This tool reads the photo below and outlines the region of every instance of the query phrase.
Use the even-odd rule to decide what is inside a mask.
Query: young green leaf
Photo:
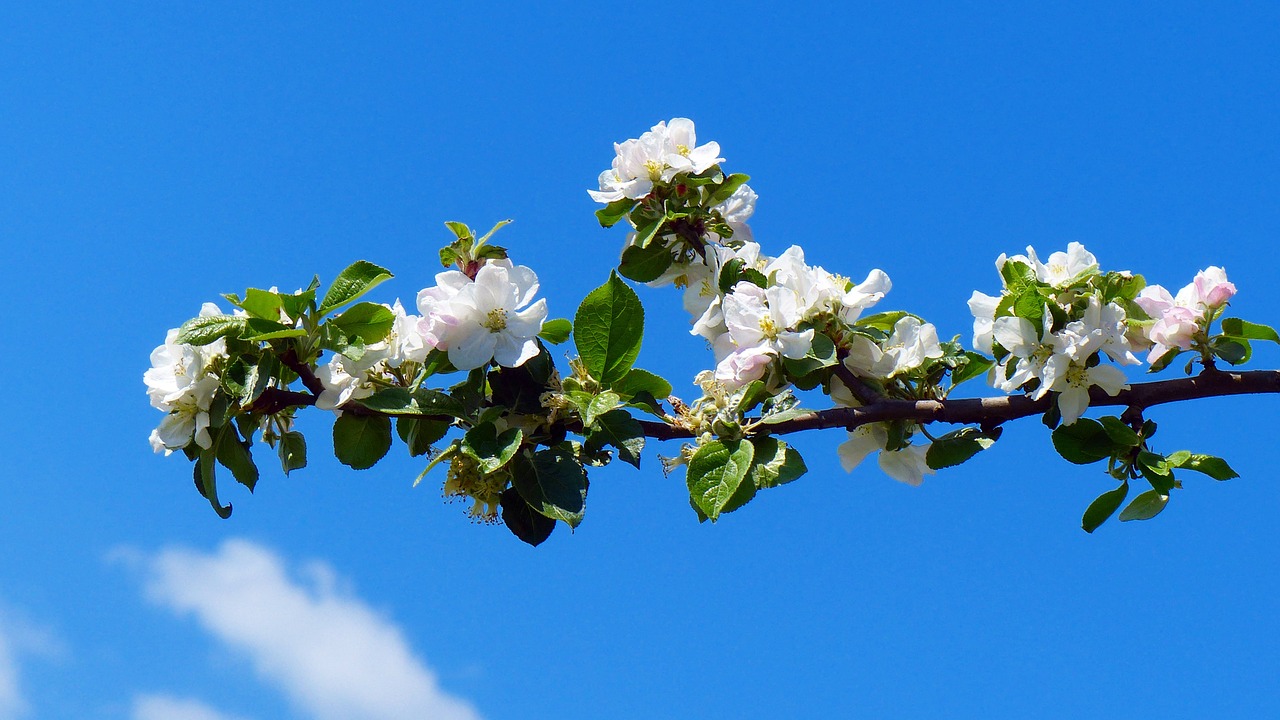
[[[562,318],[556,318],[544,322],[538,336],[545,341],[554,345],[558,345],[565,342],[569,339],[572,329],[572,324],[568,319]]]
[[[1280,343],[1280,336],[1275,329],[1265,325],[1250,322],[1237,318],[1225,318],[1221,321],[1223,333],[1233,337],[1254,340],[1262,340]]]
[[[341,329],[346,335],[358,337],[366,344],[376,343],[386,339],[395,323],[395,316],[392,310],[383,305],[369,302],[360,302],[349,308],[329,322]]]
[[[579,306],[574,319],[574,342],[580,356],[589,373],[607,387],[626,376],[639,353],[643,334],[644,312],[638,296],[615,272],[611,272],[609,280],[588,294]]]
[[[393,277],[388,270],[372,263],[362,260],[354,263],[343,270],[333,282],[321,302],[319,310],[320,315],[326,315],[332,311],[357,299],[382,282]]]
[[[1185,468],[1205,474],[1216,480],[1223,481],[1239,477],[1238,473],[1233,470],[1225,460],[1219,457],[1203,454],[1188,454],[1185,458],[1179,457],[1180,462],[1175,467]],[[1169,461],[1173,461],[1175,456],[1170,456]]]
[[[188,320],[180,326],[176,342],[196,346],[204,346],[224,337],[238,337],[245,328],[247,317],[225,315],[217,315],[201,316]]]
[[[1157,515],[1166,507],[1169,496],[1153,489],[1140,494],[1121,512],[1119,518],[1122,522],[1151,519]]]

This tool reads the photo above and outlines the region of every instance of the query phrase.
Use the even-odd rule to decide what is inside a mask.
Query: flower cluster
[[[1153,365],[1173,349],[1188,350],[1197,338],[1205,339],[1210,324],[1217,314],[1236,293],[1236,288],[1227,278],[1223,268],[1212,266],[1197,273],[1193,281],[1173,295],[1161,285],[1150,285],[1137,294],[1136,303],[1155,321],[1144,329],[1145,336],[1153,344],[1147,361]]]
[[[221,339],[205,346],[195,346],[177,342],[179,328],[169,329],[164,344],[154,349],[150,357],[152,367],[143,374],[151,405],[167,414],[158,427],[151,432],[150,441],[153,451],[167,454],[186,447],[194,440],[199,447],[208,449],[213,445],[209,433],[211,404],[220,385],[218,373],[226,354],[225,342]],[[219,316],[220,310],[212,303],[204,303],[199,317]]]
[[[701,173],[724,160],[718,156],[720,151],[718,143],[712,142],[697,146],[694,122],[685,118],[675,118],[669,122],[660,122],[638,138],[614,144],[616,155],[611,167],[599,175],[599,191],[588,191],[594,200],[601,203],[610,203],[624,198],[639,199],[649,194],[657,182],[669,182],[681,173]]]
[[[1090,387],[1099,387],[1112,397],[1128,386],[1126,376],[1117,365],[1136,365],[1141,362],[1134,353],[1145,341],[1130,332],[1129,318],[1143,279],[1126,272],[1101,273],[1096,258],[1080,244],[1072,242],[1066,252],[1055,252],[1043,263],[1030,246],[1026,255],[1002,256],[995,263],[1004,281],[1003,295],[994,297],[975,291],[968,303],[975,318],[973,346],[983,352],[993,354],[997,360],[988,377],[991,386],[1009,393],[1025,389],[1036,399],[1057,392],[1057,407],[1064,425],[1073,424],[1088,407]],[[1116,364],[1101,363],[1103,355]]]

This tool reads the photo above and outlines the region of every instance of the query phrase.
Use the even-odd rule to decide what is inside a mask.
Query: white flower
[[[480,268],[473,282],[465,286],[447,302],[447,309],[440,312],[451,319],[452,325],[445,340],[450,361],[458,370],[468,370],[480,367],[492,360],[505,367],[517,367],[539,353],[536,338],[547,315],[546,301],[542,299],[528,306],[538,288],[537,276],[527,267],[519,266],[508,268],[493,262]]]
[[[1055,352],[1061,352],[1074,361],[1083,362],[1097,350],[1101,350],[1117,362],[1126,365],[1140,364],[1127,337],[1127,319],[1123,308],[1113,302],[1102,305],[1098,296],[1090,296],[1083,319],[1068,323],[1054,339]]]
[[[391,308],[395,317],[392,330],[386,341],[390,353],[387,358],[388,366],[398,367],[404,362],[423,362],[432,349],[421,330],[421,317],[407,314],[398,298]]]
[[[1129,386],[1120,368],[1102,363],[1091,368],[1082,363],[1071,361],[1064,355],[1053,355],[1046,364],[1043,381],[1048,389],[1059,392],[1057,402],[1064,426],[1073,424],[1090,405],[1089,388],[1095,385],[1102,388],[1108,395],[1114,396]]]
[[[696,146],[696,135],[693,121],[686,118],[673,118],[666,126],[666,143],[668,151],[664,158],[667,168],[664,179],[669,180],[677,174],[686,172],[698,174],[725,160],[718,156],[720,149],[718,143],[710,142],[700,146]]]
[[[802,319],[796,295],[786,288],[774,286],[764,290],[746,280],[735,285],[734,292],[724,297],[722,303],[726,327],[733,342],[739,348],[762,347],[788,358],[797,359],[804,357],[811,349],[814,332],[811,328],[802,332],[794,330]]]
[[[720,212],[725,222],[734,232],[733,237],[735,241],[752,242],[753,234],[747,222],[754,213],[758,195],[748,185],[744,184],[737,188],[733,194],[723,202],[710,208]],[[721,239],[716,233],[709,233],[711,241],[719,243]]]
[[[889,452],[884,450],[888,440],[887,432],[881,423],[863,424],[848,434],[850,438],[836,449],[842,465],[846,472],[850,472],[862,462],[871,452],[880,452],[878,462],[881,469],[892,478],[909,485],[918,486],[922,484],[924,475],[931,475],[936,472],[926,464],[927,446],[909,445],[896,451]]]
[[[996,261],[997,270],[1002,269],[1005,263],[1011,261],[1021,262],[1031,267],[1040,281],[1056,287],[1068,285],[1072,279],[1087,271],[1095,270],[1099,267],[1096,258],[1076,241],[1068,244],[1067,252],[1053,252],[1046,263],[1041,263],[1033,247],[1027,246],[1027,256],[1017,255],[1007,257],[1002,253]]]
[[[151,434],[150,441],[154,451],[167,453],[186,446],[194,438],[199,446],[207,449],[212,445],[207,429],[211,423],[208,411],[220,383],[218,377],[212,374],[212,366],[216,360],[226,356],[225,342],[222,338],[204,346],[194,346],[176,342],[180,330],[175,328],[168,331],[164,345],[155,348],[149,357],[153,366],[144,373],[144,381],[152,406],[169,414]],[[214,303],[204,303],[200,313],[201,317],[222,314]]]
[[[930,323],[922,323],[917,317],[905,316],[896,322],[891,335],[882,346],[882,356],[872,365],[872,370],[877,375],[885,378],[920,367],[928,359],[943,357],[935,326]]]
[[[994,313],[1002,298],[987,295],[974,290],[968,302],[969,309],[974,317],[974,324],[973,347],[977,350],[989,355],[993,352],[992,344],[994,337],[993,333]]]
[[[316,400],[315,406],[320,409],[340,412],[339,408],[352,400],[359,400],[369,397],[375,392],[376,386],[371,382],[375,366],[385,359],[386,351],[371,347],[366,349],[365,354],[357,361],[336,353],[327,364],[317,368],[316,373],[324,388]]]

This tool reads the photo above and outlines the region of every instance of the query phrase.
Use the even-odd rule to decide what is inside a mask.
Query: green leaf
[[[1221,322],[1223,331],[1226,335],[1253,340],[1262,340],[1280,343],[1280,336],[1275,329],[1265,325],[1250,322],[1237,318],[1224,318]]]
[[[647,246],[630,245],[623,252],[618,270],[621,275],[636,282],[650,282],[657,279],[671,267],[673,260],[670,250],[664,245],[660,243],[652,243]]]
[[[1251,356],[1252,349],[1248,340],[1222,336],[1213,339],[1210,344],[1213,354],[1232,365],[1240,365],[1248,361]]]
[[[809,415],[813,411],[798,405],[793,406],[766,413],[761,418],[760,423],[764,425],[774,425],[788,422],[800,417]]]
[[[965,427],[941,436],[930,444],[926,452],[926,464],[933,469],[940,469],[961,464],[983,450],[990,448],[995,442],[997,437],[983,432],[978,428]]]
[[[598,209],[595,213],[602,227],[608,228],[613,226],[628,214],[633,209],[637,202],[636,200],[624,197],[618,200],[608,203],[604,208]]]
[[[790,375],[794,378],[802,378],[824,368],[834,366],[837,361],[837,352],[834,344],[831,339],[824,334],[815,332],[811,348],[805,356],[799,359],[783,358],[784,365]]]
[[[481,473],[488,475],[506,465],[518,451],[523,440],[523,432],[518,428],[511,428],[499,434],[493,422],[485,422],[474,427],[467,431],[462,440],[460,450],[477,461]]]
[[[1155,517],[1164,509],[1168,502],[1169,496],[1153,489],[1140,494],[1120,513],[1119,520],[1123,522],[1138,520],[1145,520]]]
[[[548,518],[565,522],[574,528],[582,521],[587,490],[587,479],[582,464],[561,449],[540,450],[530,457],[523,453],[516,455],[512,462],[512,485],[532,508]]]
[[[390,419],[381,415],[357,415],[347,412],[339,416],[335,422],[333,430],[333,438],[335,455],[340,462],[356,470],[368,469],[384,457],[390,448],[392,440]]]
[[[553,389],[549,383],[554,369],[549,352],[544,349],[539,354],[517,367],[510,368],[502,367],[490,372],[488,376],[492,405],[505,407],[516,413],[529,414],[546,414],[541,402],[541,395]]]
[[[750,441],[753,446],[753,456],[748,471],[748,476],[757,489],[771,488],[796,480],[807,472],[807,467],[799,453],[784,442],[770,436],[755,437]]]
[[[1185,459],[1179,458],[1180,462],[1174,467],[1184,468],[1205,474],[1216,480],[1223,481],[1239,477],[1238,473],[1233,470],[1225,460],[1219,457],[1203,454],[1188,454]],[[1174,456],[1169,457],[1170,461],[1174,460]]]
[[[726,262],[722,268],[719,275],[718,282],[719,291],[724,294],[731,292],[735,285],[740,281],[745,262],[740,258],[735,257]]]
[[[1170,349],[1159,357],[1156,361],[1152,363],[1148,371],[1150,373],[1155,373],[1163,369],[1172,363],[1172,361],[1185,351],[1179,348],[1175,347]]]
[[[224,314],[218,315],[200,316],[189,320],[182,324],[176,339],[177,343],[199,346],[207,345],[221,338],[229,336],[238,337],[245,327],[248,318]]]
[[[558,345],[565,342],[569,339],[572,329],[572,324],[570,320],[563,318],[557,318],[544,322],[538,336],[542,339],[554,345]]]
[[[417,457],[428,453],[435,442],[443,438],[452,424],[446,421],[407,416],[396,417],[396,430],[398,435],[408,448],[411,457]]]
[[[739,173],[735,173],[726,177],[724,181],[718,186],[707,201],[707,206],[713,206],[722,203],[734,194],[736,190],[750,179],[748,175]]]
[[[1126,481],[1118,487],[1099,496],[1087,507],[1082,519],[1082,527],[1086,532],[1091,533],[1113,515],[1123,502],[1129,491],[1129,486]]]
[[[276,339],[306,336],[307,332],[303,329],[295,328],[276,321],[250,317],[245,319],[244,327],[239,338],[248,342],[258,342]]]
[[[1033,268],[1023,262],[1007,260],[999,270],[1006,287],[1015,295],[1019,293],[1026,287],[1036,285],[1039,281]]]
[[[290,431],[281,435],[277,443],[277,453],[281,462],[282,469],[286,476],[293,470],[304,468],[306,464],[306,440],[301,432]]]
[[[354,301],[382,282],[393,277],[388,270],[372,263],[362,260],[356,262],[344,269],[332,283],[320,304],[319,313],[323,316],[340,307]]]
[[[252,316],[276,322],[280,322],[281,299],[278,293],[249,287],[246,291],[245,298],[238,305]]]
[[[244,485],[252,492],[259,477],[259,473],[246,444],[242,442],[237,432],[231,424],[227,424],[218,432],[215,449],[217,460],[231,472],[237,481]]]
[[[658,399],[664,399],[670,396],[672,392],[672,385],[660,376],[645,370],[637,368],[633,368],[624,376],[613,384],[612,389],[622,397],[633,397],[639,393],[646,392]]]
[[[209,501],[213,508],[220,518],[225,519],[229,518],[232,512],[231,504],[222,507],[217,495],[215,468],[216,464],[215,453],[213,449],[205,449],[200,452],[194,463],[194,482],[199,493]]]
[[[1131,448],[1139,446],[1142,441],[1138,434],[1118,417],[1110,416],[1103,416],[1098,419],[1107,435],[1116,445]]]
[[[952,371],[951,380],[953,386],[983,375],[994,365],[994,361],[976,352],[966,351],[963,356],[968,360],[964,365]]]
[[[643,426],[625,410],[620,408],[608,411],[598,416],[587,437],[589,445],[611,445],[618,450],[618,458],[639,469],[642,451],[646,441]]]
[[[580,356],[589,373],[607,387],[627,375],[639,352],[643,336],[644,312],[638,295],[612,271],[608,281],[588,294],[579,307],[574,318],[574,342]]]
[[[455,221],[447,221],[443,224],[454,234],[458,241],[461,241],[469,249],[474,239],[474,234],[467,224]]]
[[[465,417],[466,411],[461,402],[441,391],[425,388],[421,388],[411,393],[407,389],[394,387],[380,390],[369,397],[362,399],[360,403],[371,410],[390,415],[411,415]]]
[[[315,299],[315,288],[292,294],[286,294],[282,293],[278,294],[279,299],[282,307],[289,318],[296,320],[306,313]]]
[[[1058,426],[1052,433],[1052,441],[1056,449],[1063,458],[1075,464],[1089,464],[1110,457],[1114,451],[1113,442],[1101,423],[1088,418],[1080,418],[1074,424]]]
[[[329,322],[341,329],[346,335],[358,337],[366,344],[373,344],[386,339],[395,323],[395,316],[392,310],[383,305],[369,302],[361,302],[351,307]]]
[[[1142,476],[1147,479],[1154,489],[1166,494],[1175,487],[1176,482],[1166,458],[1162,455],[1145,450],[1139,452],[1135,460],[1135,464]]]
[[[597,417],[617,408],[622,403],[619,395],[611,391],[604,391],[592,397],[582,412],[582,419],[584,426],[589,427],[595,424]]]
[[[502,510],[502,519],[507,528],[518,538],[529,545],[536,547],[548,538],[555,528],[556,522],[533,509],[523,498],[515,488],[508,488],[501,493],[499,502]]]
[[[692,502],[714,523],[722,512],[728,512],[748,502],[754,494],[756,487],[754,483],[744,481],[754,456],[754,446],[746,440],[716,440],[698,447],[687,467],[686,480]]]

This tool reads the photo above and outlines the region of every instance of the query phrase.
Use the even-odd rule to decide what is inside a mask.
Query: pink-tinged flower
[[[733,351],[726,356],[717,364],[714,377],[718,381],[731,388],[740,387],[763,377],[769,365],[776,356],[766,347],[747,347]]]
[[[1231,282],[1227,281],[1225,270],[1214,265],[1197,273],[1193,281],[1199,300],[1203,304],[1209,309],[1217,309],[1226,304],[1236,293],[1236,288]]]

